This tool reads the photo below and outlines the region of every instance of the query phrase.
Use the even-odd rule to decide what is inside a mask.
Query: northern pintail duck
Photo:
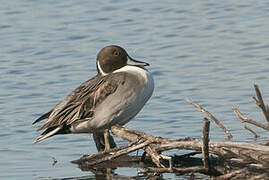
[[[96,62],[98,74],[75,89],[65,98],[51,110],[43,115],[32,123],[34,124],[44,119],[48,119],[38,130],[44,130],[43,133],[33,142],[37,142],[58,134],[81,133],[102,133],[114,125],[123,125],[130,121],[143,107],[152,95],[154,87],[154,82],[151,74],[144,68],[150,64],[132,59],[123,48],[115,45],[111,45],[104,48],[98,53]]]

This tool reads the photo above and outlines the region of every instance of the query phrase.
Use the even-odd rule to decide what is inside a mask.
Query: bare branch
[[[219,121],[209,112],[201,106],[199,104],[195,103],[190,99],[189,98],[185,98],[185,102],[186,101],[191,104],[205,114],[215,122],[226,134],[228,139],[231,139],[233,137],[231,133],[222,125],[220,121]]]
[[[208,145],[209,141],[209,137],[210,121],[206,118],[204,118],[203,131],[203,143],[202,150],[203,160],[204,168],[209,170],[210,169],[209,154],[209,149]]]
[[[160,161],[161,157],[158,153],[153,146],[148,146],[144,148],[146,149],[145,150],[157,167],[160,167],[165,168],[165,167]]]
[[[249,131],[253,134],[255,138],[259,138],[260,137],[256,132],[246,125],[245,124],[244,128]]]
[[[207,168],[206,170],[203,166],[196,166],[194,167],[178,168],[145,168],[141,169],[139,173],[192,173],[190,172],[194,173],[201,172],[201,173],[205,173],[207,172]]]
[[[269,160],[269,147],[255,144],[234,142],[229,141],[221,142],[209,142],[208,136],[209,134],[209,120],[204,120],[203,141],[191,138],[187,138],[174,140],[170,140],[160,137],[156,137],[142,132],[136,131],[116,125],[111,127],[111,132],[115,135],[127,140],[131,142],[131,143],[125,146],[115,148],[108,151],[104,151],[90,156],[84,156],[78,160],[73,162],[79,165],[80,168],[85,170],[110,168],[119,167],[148,167],[141,172],[166,173],[201,173],[216,177],[226,173],[232,170],[241,170],[244,166],[246,169],[247,176],[241,173],[226,175],[232,179],[247,177],[255,177],[263,172],[268,174]],[[190,153],[182,159],[177,156],[162,155],[161,152],[171,150],[171,149],[199,151],[203,151],[203,159],[199,157],[189,157]],[[141,157],[126,155],[138,149],[144,149],[148,155],[141,164]],[[215,154],[213,155],[209,162],[209,153]],[[202,162],[205,166],[200,166]],[[196,152],[191,154],[196,154]]]
[[[80,160],[74,161],[73,162],[75,163],[79,161],[83,161],[87,162],[87,165],[90,166],[105,162],[105,161],[109,161],[116,158],[130,153],[134,151],[142,148],[150,144],[151,142],[152,141],[147,141],[143,142],[139,141],[138,140],[137,145],[134,145],[134,143],[131,143],[128,145],[129,149],[123,149],[116,151],[114,150],[116,149],[111,149],[111,153],[113,151],[116,153],[112,154],[111,154],[107,152],[102,152],[98,154],[91,156],[82,157]],[[120,148],[115,148],[118,149]]]
[[[264,115],[268,123],[269,123],[269,115],[268,106],[265,106],[261,93],[257,84],[254,84],[254,88],[257,96],[257,98],[253,97],[254,100],[258,107],[259,106],[262,110]]]
[[[221,176],[219,176],[216,178],[214,179],[221,180],[227,180],[233,178],[239,174],[243,173],[247,171],[247,168],[243,168],[245,169],[241,169],[233,171],[229,173],[225,174]]]
[[[244,122],[246,122],[254,125],[264,129],[268,131],[269,131],[269,126],[267,126],[263,124],[247,118],[236,108],[234,107],[232,108],[237,117],[243,121]]]
[[[243,156],[242,158],[248,159],[252,159],[255,161],[264,163],[269,164],[269,147],[260,145],[255,145],[248,143],[235,142],[231,142],[227,141],[228,142],[209,142],[209,152],[222,155],[222,156],[237,157]],[[200,151],[202,150],[202,142],[195,139],[186,139],[170,140],[164,139],[160,137],[155,137],[157,141],[152,141],[151,145],[158,143],[158,146],[153,148],[158,152],[165,151],[173,149],[182,149]],[[130,129],[115,125],[111,128],[111,132],[115,135],[127,140],[131,141],[135,139],[139,139],[139,134],[140,133],[131,133]],[[146,140],[147,138],[154,139],[154,136],[145,133],[141,133]]]

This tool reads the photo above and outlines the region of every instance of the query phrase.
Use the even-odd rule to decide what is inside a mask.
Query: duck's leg
[[[98,152],[106,150],[105,149],[105,144],[104,133],[100,132],[96,133],[93,133],[93,138],[95,142],[97,150],[98,150]],[[113,138],[108,131],[109,139],[110,148],[115,148],[116,146],[116,144]]]
[[[105,151],[111,150],[110,149],[109,136],[109,130],[107,129],[105,129],[104,134],[105,147]]]

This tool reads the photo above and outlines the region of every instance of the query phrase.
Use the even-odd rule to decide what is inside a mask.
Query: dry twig
[[[225,174],[221,176],[216,177],[215,179],[218,180],[227,180],[232,178],[238,175],[239,174],[243,173],[247,171],[247,168],[243,168],[245,169],[241,169],[233,171],[229,173]]]
[[[243,121],[244,122],[248,122],[246,123],[252,124],[259,127],[264,129],[268,131],[269,131],[269,126],[267,126],[263,124],[247,118],[236,108],[234,107],[232,108],[237,117]]]
[[[253,98],[254,100],[257,105],[261,108],[266,119],[269,124],[269,109],[267,104],[267,106],[265,105],[261,94],[259,89],[258,85],[254,84],[254,87],[257,97],[258,98],[254,97]]]
[[[145,168],[141,169],[139,173],[196,173],[198,172],[203,173],[207,173],[207,169],[206,169],[202,166],[194,166],[196,167],[180,168]]]
[[[216,119],[213,115],[201,106],[199,104],[195,103],[190,99],[189,98],[185,98],[186,101],[191,104],[205,114],[215,122],[226,134],[228,139],[231,139],[233,137],[231,133],[222,125],[220,121]]]
[[[145,150],[149,156],[150,156],[152,160],[156,165],[158,167],[160,167],[165,168],[165,167],[160,161],[161,157],[157,151],[155,149],[153,145],[152,145],[145,147]]]
[[[202,148],[203,160],[204,168],[208,170],[209,172],[210,168],[209,153],[209,146],[208,148],[209,141],[209,137],[210,121],[206,118],[204,118],[203,131],[203,144]]]
[[[244,128],[249,131],[253,134],[255,138],[259,138],[260,137],[256,132],[246,125],[245,124]]]
[[[122,147],[116,148],[121,150],[115,151],[115,149],[111,149],[111,151],[103,152],[98,153],[91,156],[82,157],[80,160],[74,161],[73,162],[73,163],[77,163],[78,161],[82,161],[87,162],[87,165],[90,166],[105,162],[105,161],[109,161],[118,157],[125,155],[142,148],[150,144],[152,142],[148,140],[146,141],[136,141],[136,143],[130,143],[129,145],[125,146],[127,148],[123,149],[120,148]],[[110,152],[115,152],[112,154],[110,154]],[[138,143],[137,144],[137,145],[134,144]]]

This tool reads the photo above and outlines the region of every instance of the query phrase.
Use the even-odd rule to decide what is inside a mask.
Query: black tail
[[[40,121],[48,118],[52,112],[52,110],[44,114],[32,123],[33,124],[34,124]]]
[[[32,143],[36,143],[52,136],[59,134],[66,134],[70,133],[70,129],[69,131],[70,126],[66,125],[59,125],[61,126],[56,126],[48,128]]]
[[[35,140],[34,141],[33,143],[36,143],[52,136],[56,134],[57,134],[57,132],[63,127],[61,126],[57,126],[59,127],[55,127],[49,128],[44,132]]]

